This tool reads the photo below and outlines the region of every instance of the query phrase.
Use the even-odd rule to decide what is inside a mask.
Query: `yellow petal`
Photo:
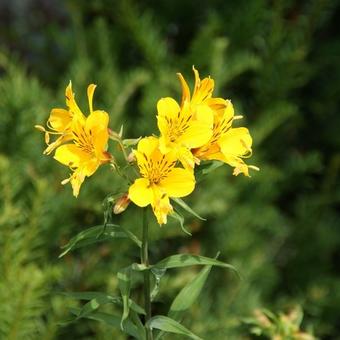
[[[143,138],[138,142],[137,150],[142,154],[146,154],[144,155],[149,156],[158,148],[159,145],[159,141],[158,138],[151,136]]]
[[[72,113],[64,109],[58,108],[56,108],[51,110],[50,117],[49,117],[47,125],[52,129],[59,132],[63,132],[67,129],[68,129],[70,124],[72,120]]]
[[[70,181],[73,191],[73,195],[76,197],[78,197],[80,189],[81,186],[84,181],[85,177],[85,175],[81,168],[79,169],[77,169],[72,175],[70,179]]]
[[[96,88],[96,85],[94,84],[90,84],[87,89],[88,103],[89,103],[90,113],[94,112],[93,111],[93,95]]]
[[[252,139],[249,133],[248,129],[242,127],[240,128],[232,128],[219,139],[218,144],[220,145],[222,153],[227,157],[228,155],[243,156],[250,153],[251,151]]]
[[[154,199],[152,203],[152,205],[153,211],[157,219],[157,221],[160,225],[168,223],[167,222],[167,215],[173,211],[173,208],[171,204],[168,196],[160,191],[156,188],[154,190]]]
[[[212,128],[210,125],[200,121],[195,121],[190,123],[190,125],[186,131],[182,136],[178,138],[177,143],[181,143],[190,149],[193,148],[197,148],[207,143],[210,139],[213,133]]]
[[[177,117],[178,114],[180,110],[180,106],[178,104],[174,99],[170,97],[165,97],[167,98],[163,98],[158,101],[157,106],[158,115],[169,118],[172,118]]]
[[[65,92],[66,100],[66,104],[67,106],[73,114],[78,115],[82,117],[84,117],[84,115],[82,113],[75,100],[74,94],[72,90],[72,85],[71,80],[69,84],[66,88]]]
[[[186,147],[177,147],[176,150],[176,154],[178,159],[184,167],[186,169],[192,170],[195,166],[195,158],[191,151]]]
[[[193,69],[195,76],[195,85],[194,92],[192,98],[192,103],[199,104],[211,97],[214,87],[214,80],[209,77],[208,78],[204,78],[201,82],[198,71],[193,67]]]
[[[140,207],[145,207],[151,203],[153,201],[154,197],[153,191],[148,180],[144,178],[137,178],[134,183],[130,186],[128,195],[129,195],[130,200]]]
[[[181,73],[177,73],[177,75],[180,81],[182,89],[182,97],[181,102],[181,106],[182,108],[185,102],[190,102],[190,90],[187,83]]]
[[[105,111],[99,110],[95,110],[97,111],[94,111],[87,117],[85,127],[86,125],[86,130],[89,132],[96,133],[98,130],[107,129],[109,121],[109,115]]]
[[[62,135],[58,138],[52,143],[48,145],[48,146],[44,151],[43,153],[48,155],[52,152],[58,147],[62,144],[67,142],[68,141],[72,139],[72,135],[71,133],[67,133]]]
[[[159,185],[163,190],[170,197],[183,197],[189,195],[194,189],[195,185],[195,181],[194,177],[193,172],[185,169],[177,168],[173,168],[169,173],[166,178],[161,181]]]
[[[75,145],[73,144],[66,144],[58,147],[54,156],[55,159],[61,163],[68,166],[72,168],[78,168],[82,162],[83,162],[90,159],[90,155],[87,153],[83,151]]]

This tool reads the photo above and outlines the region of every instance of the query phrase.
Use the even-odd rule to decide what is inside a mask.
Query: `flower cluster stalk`
[[[144,305],[146,314],[145,319],[146,340],[153,340],[152,330],[147,326],[147,322],[151,319],[151,309],[150,286],[150,271],[145,269],[144,274]],[[146,266],[149,267],[148,248],[148,227],[147,208],[142,209],[143,213],[143,225],[142,238],[141,259],[141,263]]]

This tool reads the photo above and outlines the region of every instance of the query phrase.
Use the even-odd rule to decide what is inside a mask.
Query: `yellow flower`
[[[208,142],[212,135],[213,117],[213,113],[208,107],[201,105],[197,105],[194,110],[191,109],[189,103],[185,103],[181,108],[174,99],[167,97],[159,100],[157,104],[158,113],[157,117],[159,130],[161,134],[159,143],[161,152],[166,153],[173,150],[184,167],[192,169],[195,164],[195,160],[190,150],[201,146]]]
[[[252,139],[247,128],[242,127],[238,128],[232,128],[232,121],[240,117],[234,116],[234,111],[232,103],[228,100],[225,100],[225,108],[222,108],[222,103],[219,109],[214,110],[214,118],[213,135],[209,142],[203,146],[194,150],[193,153],[196,157],[202,160],[220,160],[235,168],[233,174],[237,175],[241,173],[249,177],[249,167],[255,170],[259,170],[257,167],[245,164],[242,158],[247,158],[251,156],[252,152],[251,145],[252,147]]]
[[[93,111],[92,101],[95,85],[91,84],[88,88],[88,94],[90,113],[87,118],[83,115],[77,106],[73,108],[74,115],[71,123],[68,129],[70,136],[68,138],[73,140],[73,144],[63,144],[57,148],[54,158],[61,163],[70,167],[73,172],[71,176],[62,182],[62,184],[71,183],[73,190],[73,194],[77,197],[79,193],[80,187],[86,177],[90,176],[97,170],[100,165],[110,161],[111,156],[106,150],[109,136],[108,131],[108,126],[109,118],[108,114],[104,111],[97,110]],[[80,111],[75,114],[78,110]]]
[[[251,156],[252,152],[251,148],[252,144],[252,139],[247,128],[232,128],[232,123],[234,119],[240,118],[240,116],[234,116],[234,110],[231,102],[222,98],[215,98],[211,96],[214,88],[214,80],[209,77],[201,80],[198,71],[193,67],[195,77],[195,84],[192,97],[187,83],[179,72],[178,76],[182,86],[182,106],[189,102],[192,111],[198,106],[208,107],[213,113],[213,126],[211,136],[207,142],[199,147],[191,150],[194,157],[200,160],[220,160],[234,167],[234,175],[243,174],[249,177],[249,172],[248,168],[259,170],[257,167],[245,164],[242,158],[246,158]]]
[[[43,127],[39,125],[36,126],[39,130],[45,132],[45,140],[48,145],[43,154],[49,154],[55,150],[58,146],[72,139],[72,135],[71,126],[74,117],[78,117],[80,119],[85,119],[84,115],[79,108],[75,100],[74,94],[72,90],[72,86],[71,81],[65,91],[66,103],[67,109],[59,108],[55,108],[51,110],[50,116],[47,122],[47,126],[50,130],[47,130]],[[92,84],[88,88],[88,97],[90,108],[92,105],[92,101],[93,95],[96,85]],[[53,143],[49,143],[50,139],[50,135],[57,135],[58,137]]]
[[[182,168],[176,167],[177,159],[175,152],[171,151],[163,155],[159,148],[159,139],[155,137],[146,137],[139,141],[135,155],[140,172],[141,178],[136,179],[129,189],[129,198],[137,205],[141,207],[147,207],[150,203],[159,224],[165,224],[167,221],[167,215],[173,211],[170,201],[170,197],[183,197],[188,195],[194,190],[195,184],[195,180],[192,171]]]

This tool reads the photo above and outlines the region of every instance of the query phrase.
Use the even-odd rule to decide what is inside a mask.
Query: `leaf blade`
[[[155,316],[148,321],[147,324],[152,330],[154,328],[166,332],[177,334],[184,335],[194,340],[204,340],[193,333],[185,327],[178,322],[166,316],[158,315],[159,316]]]

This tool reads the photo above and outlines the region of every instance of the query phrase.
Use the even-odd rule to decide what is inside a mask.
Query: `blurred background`
[[[115,272],[139,257],[128,241],[107,242],[80,249],[59,260],[60,247],[79,231],[103,222],[102,200],[118,186],[117,177],[103,166],[83,187],[78,199],[73,198],[70,186],[61,186],[60,181],[68,176],[68,170],[50,157],[41,155],[44,148],[43,135],[34,129],[34,124],[45,124],[52,107],[64,107],[64,90],[71,78],[79,104],[87,111],[86,86],[96,82],[95,106],[110,113],[110,127],[117,131],[123,123],[126,138],[135,138],[156,132],[156,104],[159,97],[170,96],[180,99],[180,87],[175,72],[181,72],[193,84],[192,64],[197,67],[202,77],[210,75],[216,80],[215,95],[232,99],[237,113],[245,116],[237,125],[249,127],[254,140],[254,154],[250,163],[260,167],[261,171],[250,178],[232,176],[232,168],[224,165],[202,181],[195,192],[187,201],[198,213],[206,218],[205,222],[186,216],[187,225],[194,236],[187,237],[174,221],[163,227],[152,224],[151,262],[182,250],[212,257],[220,250],[220,259],[236,266],[244,279],[240,280],[228,271],[214,268],[202,295],[185,317],[184,324],[205,339],[255,339],[244,319],[251,317],[256,310],[266,308],[277,314],[299,306],[305,312],[301,327],[322,339],[340,339],[340,182],[339,178],[340,156],[340,76],[339,1],[315,0],[306,1],[222,0],[207,1],[105,0],[84,1],[68,0],[0,0],[0,339],[125,339],[119,331],[98,322],[84,319],[62,328],[57,323],[69,318],[68,307],[78,305],[75,301],[61,295],[63,291],[101,291],[118,294]],[[183,285],[197,274],[197,268],[171,271],[163,277],[154,313],[166,313],[166,308]],[[140,235],[140,211],[131,205],[125,213],[114,220]],[[140,282],[135,282],[136,301],[141,299]],[[111,305],[106,310],[119,314]]]

